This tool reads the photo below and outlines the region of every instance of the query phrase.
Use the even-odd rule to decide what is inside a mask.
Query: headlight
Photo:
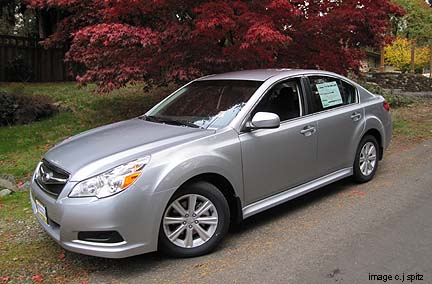
[[[69,195],[69,197],[94,197],[101,198],[110,196],[118,193],[124,190],[136,181],[135,180],[141,175],[143,167],[150,161],[150,156],[146,156],[146,157],[135,160],[126,164],[121,165],[113,169],[99,175],[83,181],[77,184],[73,189]]]

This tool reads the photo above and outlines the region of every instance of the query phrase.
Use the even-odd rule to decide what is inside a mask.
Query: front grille
[[[35,180],[40,187],[47,193],[57,198],[63,189],[69,178],[69,173],[53,165],[46,160],[42,160],[37,173]]]

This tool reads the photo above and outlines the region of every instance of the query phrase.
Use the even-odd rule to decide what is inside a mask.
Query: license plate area
[[[43,203],[36,199],[35,200],[37,214],[44,223],[48,224],[47,210]]]

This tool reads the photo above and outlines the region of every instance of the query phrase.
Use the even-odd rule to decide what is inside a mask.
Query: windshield
[[[261,81],[231,80],[205,80],[194,82],[184,87],[179,90],[150,113],[144,118],[150,121],[201,128],[212,129],[219,129],[229,124],[237,115],[256,90],[262,83]]]

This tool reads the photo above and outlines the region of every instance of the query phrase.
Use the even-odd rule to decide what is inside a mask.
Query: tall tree
[[[52,8],[53,7],[38,9],[28,9],[29,0],[0,0],[0,34],[11,35],[15,35],[29,37],[38,37],[41,39],[45,39],[54,33],[57,27],[57,23],[66,16],[59,10]]]
[[[100,90],[104,91],[123,86],[130,82],[145,81],[149,83],[162,83],[173,80],[187,80],[205,74],[240,69],[276,67],[294,67],[326,69],[342,73],[357,71],[364,55],[361,46],[379,46],[386,38],[387,30],[390,26],[389,17],[401,15],[403,11],[388,0],[266,0],[262,1],[230,0],[211,1],[175,0],[96,0],[92,1],[82,0],[29,0],[33,7],[41,9],[55,8],[64,11],[70,15],[60,22],[56,32],[47,40],[47,44],[70,40],[72,44],[67,58],[84,66],[86,71],[77,78],[81,83],[96,82]]]
[[[385,46],[385,58],[387,63],[395,67],[404,72],[409,72],[411,68],[411,45],[409,39],[399,37],[394,40],[391,45]],[[415,50],[416,57],[415,58],[415,70],[422,70],[428,67],[430,56],[429,57],[430,52],[428,47],[417,47]]]
[[[30,9],[27,9],[27,6],[24,0],[0,0],[0,35],[7,35],[27,37],[37,37],[37,31],[38,33],[37,24],[38,20],[34,11]]]
[[[403,7],[406,12],[406,15],[398,20],[398,33],[406,37],[410,40],[411,44],[411,61],[410,65],[411,73],[414,73],[415,69],[415,50],[417,45],[428,45],[432,46],[432,10],[429,6],[428,3],[422,0],[392,0],[397,4]]]

